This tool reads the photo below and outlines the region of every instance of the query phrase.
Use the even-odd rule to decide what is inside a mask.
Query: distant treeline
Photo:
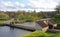
[[[50,16],[57,15],[55,14],[60,14],[60,13],[59,13],[56,11],[42,11],[38,12],[34,11],[29,12],[23,11],[15,11],[17,12],[13,11],[9,11],[3,12],[5,11],[0,11],[0,13],[4,13],[9,15],[11,18],[16,16],[20,14],[20,13],[27,14],[32,13],[30,14],[35,13],[41,16],[43,14],[44,14],[49,17]]]
[[[3,12],[5,11],[0,11],[0,15],[2,12],[2,14],[6,14],[10,17],[8,18],[15,18],[15,20],[19,19],[21,21],[34,21],[44,18],[55,16],[56,14],[60,14],[59,13],[55,11],[46,12],[40,11],[42,12],[30,11],[32,12],[20,11],[15,11],[17,12],[13,11],[9,11]]]

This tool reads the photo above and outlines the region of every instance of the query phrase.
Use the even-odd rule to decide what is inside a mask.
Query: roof
[[[42,21],[37,21],[38,24],[41,25],[42,28],[49,26],[47,25]]]
[[[56,24],[56,22],[54,20],[50,20],[50,21],[52,24]]]

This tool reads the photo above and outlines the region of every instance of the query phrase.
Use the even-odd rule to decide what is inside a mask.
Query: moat
[[[21,29],[16,28],[12,29],[14,28],[7,26],[0,26],[0,37],[19,37],[28,33],[32,31],[29,31]]]

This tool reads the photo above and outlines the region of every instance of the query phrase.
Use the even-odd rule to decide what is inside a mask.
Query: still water
[[[29,33],[30,32],[32,31],[21,30],[23,29],[16,29],[18,28],[11,29],[10,27],[6,26],[0,26],[0,37],[21,37],[21,36]]]

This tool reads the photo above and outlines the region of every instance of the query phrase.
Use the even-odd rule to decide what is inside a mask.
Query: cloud
[[[19,7],[25,7],[25,4],[17,2],[14,3],[14,4]]]
[[[14,6],[12,3],[12,2],[2,2],[1,5],[3,7],[9,7],[12,6],[10,7]]]
[[[30,10],[28,9],[33,10],[35,10],[40,11],[38,10],[42,11],[41,10],[45,11],[48,10],[46,11],[51,10],[49,11],[53,10],[54,10],[54,9],[57,4],[58,1],[59,3],[59,0],[24,0],[26,1],[22,0],[5,0],[7,1],[3,0],[0,0],[0,9],[5,8],[3,9],[10,10]],[[13,3],[13,1],[14,1],[14,2]]]
[[[0,5],[0,7],[4,8],[2,7],[9,8],[16,8],[17,7],[22,8],[26,6],[22,3],[18,2],[13,2],[9,1],[7,2],[2,2]]]
[[[30,3],[28,5],[33,8],[54,8],[55,7],[57,3],[52,0],[28,0]]]

